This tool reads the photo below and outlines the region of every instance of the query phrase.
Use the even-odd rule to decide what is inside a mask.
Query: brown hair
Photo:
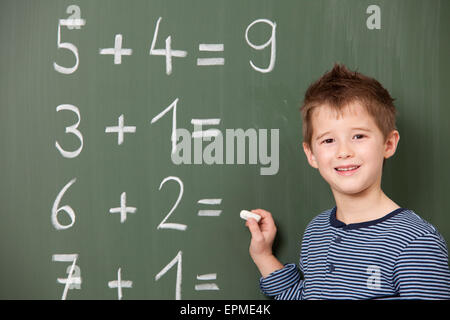
[[[311,117],[315,108],[322,105],[327,105],[341,113],[346,106],[351,103],[357,101],[361,103],[372,117],[386,140],[389,133],[396,129],[395,121],[397,112],[393,103],[394,99],[390,95],[388,91],[376,80],[355,71],[349,71],[345,65],[335,64],[332,70],[326,73],[319,79],[310,85],[305,94],[304,103],[300,109],[302,116],[303,130],[303,141],[311,148],[311,142],[313,130],[312,126]]]

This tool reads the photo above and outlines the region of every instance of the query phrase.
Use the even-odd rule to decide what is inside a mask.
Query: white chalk
[[[240,213],[240,217],[245,220],[248,220],[249,218],[253,218],[258,222],[260,221],[261,217],[260,215],[256,214],[246,210],[242,210]]]

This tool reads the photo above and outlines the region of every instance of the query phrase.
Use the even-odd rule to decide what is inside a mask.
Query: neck
[[[400,207],[385,195],[383,191],[379,187],[372,190],[367,189],[360,193],[351,195],[339,193],[334,191],[333,192],[336,202],[337,209],[336,214],[336,218],[346,224],[358,223],[375,220],[380,218]]]

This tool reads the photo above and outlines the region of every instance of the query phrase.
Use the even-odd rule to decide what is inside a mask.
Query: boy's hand
[[[249,229],[252,235],[249,251],[253,259],[257,258],[261,256],[265,256],[272,255],[272,246],[276,233],[276,227],[273,219],[271,213],[265,210],[261,209],[255,209],[250,211],[257,214],[262,217],[259,223],[255,219],[249,218],[245,224]]]
[[[259,224],[255,219],[251,218],[248,219],[245,224],[249,229],[252,235],[249,251],[252,258],[264,278],[274,271],[284,267],[275,257],[272,253],[272,246],[276,233],[276,227],[274,221],[270,212],[260,209],[255,209],[250,211],[261,216]]]

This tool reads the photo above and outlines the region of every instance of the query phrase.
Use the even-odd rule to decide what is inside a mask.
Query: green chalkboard
[[[301,120],[299,110],[307,86],[339,62],[379,80],[395,96],[401,140],[396,155],[385,164],[383,190],[401,206],[412,209],[436,226],[446,239],[450,239],[450,219],[448,215],[450,182],[450,125],[448,75],[450,71],[450,5],[448,1],[333,1],[221,0],[49,1],[1,0],[0,5],[0,284],[0,299],[265,299],[258,287],[259,274],[248,253],[250,235],[239,215],[241,209],[265,208],[273,213],[279,230],[274,249],[281,262],[297,262],[304,228],[315,215],[335,205],[330,190],[317,171],[308,165],[301,146]],[[67,284],[68,273],[72,274],[72,282]]]

